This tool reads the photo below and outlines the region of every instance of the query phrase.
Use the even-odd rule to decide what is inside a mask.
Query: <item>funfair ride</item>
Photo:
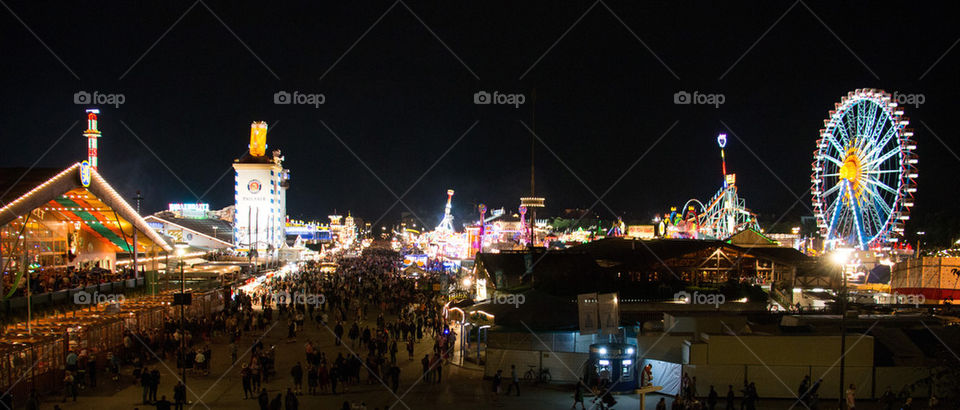
[[[908,220],[918,177],[916,147],[912,130],[906,128],[909,122],[903,115],[903,110],[885,91],[873,89],[859,89],[840,99],[824,122],[825,127],[821,129],[812,165],[811,189],[813,210],[827,250],[842,248],[855,248],[861,250],[886,250],[902,236],[904,223]]]
[[[744,230],[760,231],[756,216],[745,205],[745,200],[739,197],[736,184],[736,173],[727,173],[724,149],[727,143],[727,134],[718,134],[717,141],[720,148],[722,169],[724,178],[722,186],[706,205],[695,199],[690,199],[678,213],[674,207],[670,215],[665,215],[661,223],[661,233],[667,237],[705,239],[725,239]]]
[[[452,197],[455,191],[451,189],[447,191],[448,198],[445,207],[444,215],[436,228],[432,232],[428,232],[424,237],[427,246],[424,247],[431,258],[440,259],[444,258],[451,259],[462,259],[468,254],[469,248],[469,243],[466,233],[460,233],[456,232],[453,226],[452,203]]]

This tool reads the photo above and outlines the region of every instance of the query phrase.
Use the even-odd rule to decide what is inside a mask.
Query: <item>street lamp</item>
[[[921,248],[921,237],[925,235],[925,231],[918,231],[920,232],[916,232],[917,238],[917,247],[916,256],[918,259],[921,258],[921,252],[920,254]]]
[[[845,405],[845,390],[844,386],[845,366],[845,319],[847,307],[847,277],[845,268],[850,259],[853,249],[847,248],[837,248],[830,257],[833,263],[837,264],[840,268],[840,273],[842,280],[842,285],[839,294],[840,302],[841,306],[840,310],[841,316],[840,320],[841,336],[840,359],[840,378],[839,382],[840,386],[840,392],[839,396],[840,405],[839,409],[843,409]]]
[[[177,242],[175,245],[177,258],[180,271],[180,293],[179,298],[180,310],[181,347],[178,361],[180,362],[182,371],[181,380],[186,387],[186,340],[185,317],[185,286],[184,263],[182,259],[188,246],[186,242]]]

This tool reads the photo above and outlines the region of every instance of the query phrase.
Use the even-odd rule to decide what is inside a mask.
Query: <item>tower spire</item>
[[[88,126],[83,135],[88,139],[88,161],[92,169],[98,169],[98,146],[97,139],[102,135],[98,129],[98,121],[97,114],[99,114],[99,109],[86,109]]]

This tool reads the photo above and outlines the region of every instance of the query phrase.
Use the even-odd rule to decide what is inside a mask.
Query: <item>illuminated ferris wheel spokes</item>
[[[904,128],[909,122],[902,116],[903,112],[887,93],[878,90],[862,89],[850,93],[839,102],[826,121],[814,155],[812,186],[814,211],[827,247],[850,246],[862,249],[882,246],[895,241],[894,236],[902,232],[902,222],[908,219],[915,185],[916,171],[915,143],[910,139],[912,132]]]

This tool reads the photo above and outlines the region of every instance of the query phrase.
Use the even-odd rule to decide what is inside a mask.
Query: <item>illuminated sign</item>
[[[655,229],[654,225],[628,225],[627,228],[627,236],[638,239],[651,239],[655,237]]]
[[[188,218],[203,219],[207,217],[207,214],[210,210],[209,204],[205,203],[168,203],[168,210],[176,214],[181,218]]]
[[[253,194],[258,194],[262,187],[262,185],[259,180],[253,179],[248,182],[247,187],[249,192]]]
[[[91,164],[87,161],[82,161],[80,165],[80,179],[81,185],[85,187],[89,187],[91,182]]]

